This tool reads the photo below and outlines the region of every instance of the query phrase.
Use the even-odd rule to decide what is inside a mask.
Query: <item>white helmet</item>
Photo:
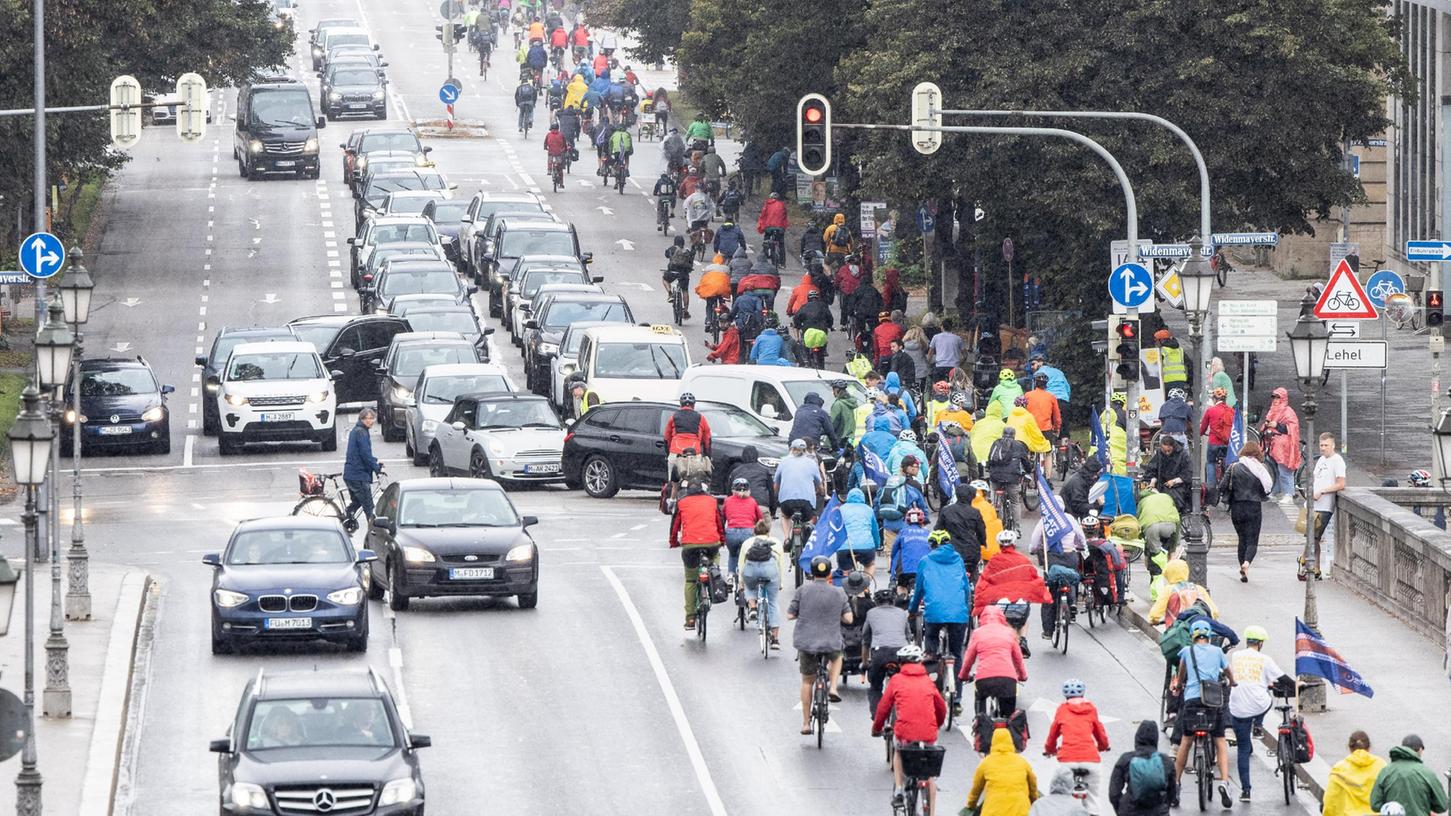
[[[924,652],[922,647],[913,643],[909,643],[899,649],[896,653],[896,658],[902,662],[921,663],[924,657]]]
[[[981,493],[990,491],[991,489],[988,483],[984,480],[978,479],[970,482],[969,486]]]
[[[1011,546],[1015,547],[1020,537],[1018,531],[1009,529],[998,533],[997,540],[1000,546]]]
[[[1383,816],[1405,816],[1405,809],[1400,803],[1392,801],[1384,804],[1379,812]]]

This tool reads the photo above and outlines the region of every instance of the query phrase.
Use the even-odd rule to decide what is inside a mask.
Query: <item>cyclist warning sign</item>
[[[1349,262],[1342,259],[1337,265],[1314,308],[1314,316],[1323,320],[1374,319],[1379,315],[1369,297],[1355,275]]]

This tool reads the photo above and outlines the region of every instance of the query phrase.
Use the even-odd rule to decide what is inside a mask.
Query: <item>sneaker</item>
[[[1218,790],[1221,801],[1222,807],[1227,809],[1232,807],[1232,801],[1226,784],[1222,782],[1218,784]]]
[[[952,707],[952,711],[954,718],[960,718],[963,713],[963,707],[961,703],[954,703]]]
[[[1246,789],[1247,790],[1242,790],[1239,797],[1239,801],[1243,803],[1247,803],[1251,801],[1251,796],[1250,791]]]
[[[1052,633],[1049,631],[1043,631],[1041,634],[1041,638],[1045,640],[1052,640]]]
[[[696,629],[696,618],[687,618],[684,624],[684,630],[692,631]]]
[[[782,648],[779,639],[771,639],[769,647],[770,649],[779,651]]]
[[[905,803],[903,790],[900,788],[894,788],[894,791],[892,799],[892,806],[895,808],[903,807]]]
[[[1263,737],[1265,733],[1263,727],[1259,725],[1255,725],[1252,732],[1255,739],[1259,739]]]
[[[757,622],[758,618],[758,612],[756,608],[751,608],[748,612],[748,622],[753,623]]]

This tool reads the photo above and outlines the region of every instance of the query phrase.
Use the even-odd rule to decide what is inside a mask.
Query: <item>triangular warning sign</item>
[[[1344,319],[1375,319],[1379,315],[1364,289],[1355,276],[1349,263],[1342,259],[1337,265],[1314,308],[1314,315],[1321,320]]]

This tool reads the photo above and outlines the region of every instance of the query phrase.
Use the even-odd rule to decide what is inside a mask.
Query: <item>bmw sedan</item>
[[[211,600],[211,653],[225,654],[246,643],[320,639],[343,644],[351,651],[366,652],[369,632],[366,598],[368,573],[359,567],[375,559],[372,551],[356,551],[337,519],[299,516],[246,520],[235,527],[224,552],[204,555],[201,562],[213,568]]]
[[[396,611],[407,610],[411,598],[433,596],[515,596],[521,608],[534,608],[538,601],[538,548],[527,529],[539,522],[535,516],[520,516],[502,487],[490,480],[428,478],[397,481],[389,485],[378,500],[377,514],[366,539],[370,547],[376,547],[381,557],[371,565],[373,597],[382,597],[386,589],[390,607]]]

